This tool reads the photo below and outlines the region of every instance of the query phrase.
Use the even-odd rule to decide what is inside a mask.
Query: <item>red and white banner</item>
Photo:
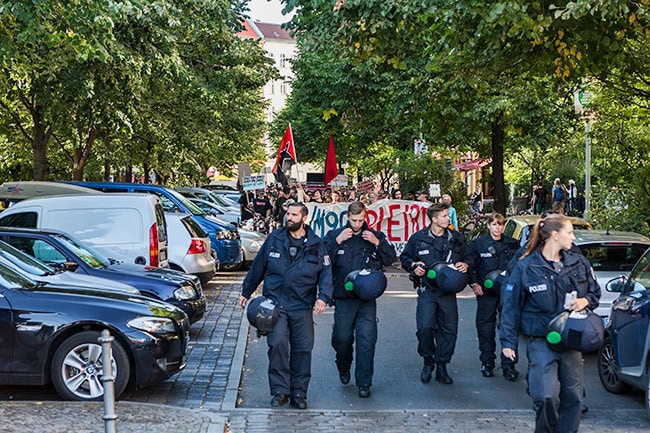
[[[383,232],[394,246],[399,256],[411,235],[430,224],[425,213],[429,203],[400,200],[390,200],[384,199],[376,202],[369,206],[367,210],[366,221],[371,228]],[[308,223],[315,233],[322,238],[328,231],[342,227],[347,224],[347,210],[349,203],[342,203],[334,204],[309,202],[305,204],[309,209]]]

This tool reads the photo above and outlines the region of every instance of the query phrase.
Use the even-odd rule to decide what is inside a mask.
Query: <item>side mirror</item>
[[[70,272],[75,272],[78,268],[78,263],[74,262],[64,262],[62,265],[63,269]]]
[[[605,288],[608,292],[617,293],[623,293],[628,280],[626,276],[620,276],[615,278],[607,282]]]

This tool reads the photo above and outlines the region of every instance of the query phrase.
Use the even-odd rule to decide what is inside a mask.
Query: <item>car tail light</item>
[[[198,239],[192,239],[188,250],[188,254],[202,254],[206,252],[207,250],[207,246],[205,241]]]
[[[159,264],[159,251],[158,234],[157,225],[155,222],[151,227],[149,233],[150,260],[150,265],[156,268]]]

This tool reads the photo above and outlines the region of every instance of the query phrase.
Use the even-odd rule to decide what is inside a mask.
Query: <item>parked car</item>
[[[503,234],[514,238],[520,241],[520,245],[523,246],[528,240],[535,224],[541,217],[538,215],[525,215],[523,216],[513,216],[507,218],[504,229]],[[572,217],[567,217],[572,223],[575,231],[584,230],[592,230],[592,225],[582,218]]]
[[[624,393],[632,388],[644,390],[646,411],[650,418],[650,250],[647,250],[635,266],[628,277],[616,278],[607,283],[606,290],[620,294],[613,304],[610,315],[605,327],[605,339],[598,355],[598,372],[601,383],[606,390],[613,393]]]
[[[243,228],[239,228],[238,231],[240,238],[242,247],[242,251],[244,259],[240,268],[237,269],[244,269],[252,264],[252,262],[261,248],[267,237],[267,236],[256,231]],[[217,217],[213,217],[226,227],[230,228],[232,230],[236,229],[233,225]]]
[[[196,198],[188,197],[189,200],[204,211],[209,214],[227,222],[230,224],[237,226],[240,224],[240,219],[241,215],[240,211],[234,212],[227,208],[222,207],[212,202]]]
[[[62,232],[54,230],[40,230],[0,227],[0,239],[20,250],[53,267],[64,267],[77,274],[95,276],[130,285],[139,290],[141,295],[167,302],[178,307],[186,313],[191,323],[198,321],[205,314],[206,300],[198,277],[168,269],[133,265],[107,258],[97,251]]]
[[[56,269],[19,250],[0,240],[0,262],[22,275],[37,282],[49,283],[57,285],[64,285],[80,287],[105,291],[113,291],[122,293],[139,295],[141,293],[137,289],[132,286],[103,278],[88,275],[76,274],[63,268]]]
[[[631,270],[650,245],[650,238],[631,232],[596,230],[574,230],[575,238],[574,243],[590,263],[601,289],[601,296],[599,306],[594,312],[605,318],[609,316],[612,303],[619,294],[605,290],[607,284],[611,279]]]
[[[20,275],[5,265],[0,264],[0,335],[0,384],[43,386],[51,381],[62,399],[84,401],[101,399],[104,395],[102,354],[103,350],[98,340],[102,330],[107,329],[115,339],[112,343],[112,359],[115,395],[119,396],[129,383],[137,386],[152,384],[166,379],[184,368],[189,336],[189,324],[185,313],[172,305],[135,295],[95,291],[36,282]]]
[[[167,267],[167,234],[163,211],[160,201],[153,196],[145,194],[124,194],[114,195],[95,193],[84,195],[82,200],[78,195],[58,195],[27,199],[15,204],[0,214],[0,226],[45,229],[56,229],[72,234],[111,258],[142,265]]]
[[[169,255],[168,260],[170,268],[186,273],[196,275],[204,286],[214,276],[217,263],[216,256],[210,245],[210,240],[207,234],[189,214],[174,213],[166,212],[165,216],[168,231]]]
[[[190,199],[200,199],[228,209],[232,212],[240,213],[240,209],[239,204],[232,201],[208,189],[191,187],[177,187],[176,190],[184,196]]]
[[[241,244],[237,231],[228,230],[191,202],[176,191],[159,185],[110,182],[71,182],[71,183],[104,192],[115,193],[148,193],[156,196],[161,200],[163,208],[167,212],[189,213],[209,235],[212,248],[216,251],[220,267],[227,270],[239,268],[243,259],[241,251]]]

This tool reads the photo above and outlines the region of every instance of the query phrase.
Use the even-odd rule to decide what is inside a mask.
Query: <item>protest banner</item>
[[[399,200],[392,200],[382,199],[367,207],[366,220],[370,228],[383,232],[395,247],[399,256],[409,238],[414,233],[428,225],[428,220],[426,216],[426,209],[430,203]],[[347,210],[349,203],[339,203],[333,204],[308,202],[309,214],[308,223],[318,236],[323,237],[328,231],[342,227],[347,224]]]
[[[243,176],[243,187],[244,191],[254,190],[259,189],[265,189],[266,186],[265,181],[265,175],[259,175],[255,176]]]

